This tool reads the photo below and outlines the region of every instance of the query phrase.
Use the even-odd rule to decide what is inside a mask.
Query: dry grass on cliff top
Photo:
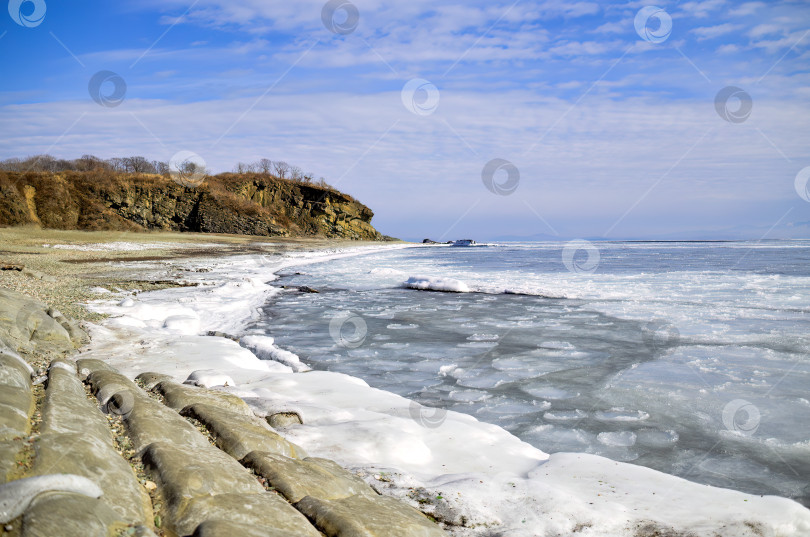
[[[168,282],[151,283],[147,281],[146,269],[141,273],[131,267],[121,267],[119,261],[142,261],[159,262],[163,260],[219,257],[231,255],[276,253],[293,249],[317,249],[343,243],[335,240],[298,238],[292,239],[210,234],[157,232],[151,233],[63,231],[24,227],[20,228],[0,228],[0,265],[19,264],[32,271],[44,274],[51,278],[40,279],[16,270],[0,270],[0,286],[34,297],[76,319],[83,320],[98,320],[98,316],[87,311],[81,304],[100,297],[90,290],[95,287],[150,290],[172,287]],[[70,245],[72,249],[53,248],[56,245]]]

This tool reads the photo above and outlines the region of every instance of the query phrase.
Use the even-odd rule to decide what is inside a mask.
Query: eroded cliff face
[[[137,231],[142,230],[164,230],[240,234],[266,236],[318,236],[356,240],[380,240],[384,238],[371,226],[372,210],[348,196],[330,189],[278,179],[269,175],[251,174],[224,174],[210,178],[197,188],[183,186],[166,177],[151,175],[118,174],[101,171],[90,172],[38,173],[0,172],[0,226],[32,225],[60,229]]]

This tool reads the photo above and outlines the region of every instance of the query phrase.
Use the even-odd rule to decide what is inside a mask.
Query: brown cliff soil
[[[268,174],[223,174],[207,178],[197,187],[184,186],[165,176],[150,174],[126,174],[103,170],[84,172],[0,172],[0,226],[34,225],[50,229],[100,231],[173,231],[265,236],[313,236],[354,240],[383,240],[383,236],[371,226],[373,211],[350,196],[329,188],[281,179]]]

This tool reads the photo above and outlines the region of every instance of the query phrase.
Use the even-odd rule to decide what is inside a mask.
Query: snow
[[[183,383],[208,388],[219,386],[233,386],[235,383],[229,375],[223,374],[215,370],[199,370],[191,373]]]
[[[62,250],[68,250],[92,252],[135,252],[158,249],[177,249],[200,248],[217,248],[219,245],[212,243],[188,243],[188,244],[168,242],[162,242],[148,243],[119,241],[117,242],[82,244],[45,244],[44,247]]]
[[[455,279],[434,277],[412,276],[402,285],[408,288],[420,290],[426,290],[446,292],[466,293],[471,291],[465,283]]]
[[[270,296],[279,291],[267,283],[282,267],[365,253],[372,250],[356,249],[304,254],[275,261],[244,257],[206,261],[209,272],[194,275],[200,285],[144,293],[124,301],[100,299],[90,309],[113,316],[99,325],[90,325],[93,342],[81,355],[103,359],[130,377],[149,371],[170,375],[180,382],[189,381],[239,394],[260,415],[278,407],[295,408],[305,423],[285,430],[285,435],[313,456],[327,457],[365,474],[365,479],[384,492],[402,498],[450,523],[448,532],[457,536],[634,536],[639,527],[668,528],[701,536],[733,537],[760,534],[786,537],[810,535],[810,511],[793,501],[773,496],[761,497],[692,483],[654,470],[593,455],[564,453],[546,454],[495,425],[483,423],[468,415],[424,407],[397,395],[371,387],[363,380],[339,373],[320,371],[294,372],[303,366],[297,356],[277,347],[272,337],[246,336],[238,343],[228,338],[207,336],[208,331],[238,334]],[[409,278],[414,288],[462,292],[469,289],[461,281],[436,278]],[[621,447],[637,441],[624,431],[600,434],[600,442]],[[644,415],[632,409],[618,408],[601,418],[616,421],[644,419]],[[565,399],[571,393],[540,386],[534,391],[548,399]],[[490,379],[474,376],[469,385],[487,385]],[[443,374],[460,374],[453,366],[442,366]],[[637,440],[665,442],[670,438],[641,438]]]
[[[250,336],[245,336],[240,339],[240,344],[244,347],[250,350],[257,356],[262,359],[275,361],[290,367],[293,371],[298,372],[309,371],[311,368],[300,361],[300,358],[295,354],[291,352],[280,348],[274,345],[274,338],[267,336],[254,335]]]

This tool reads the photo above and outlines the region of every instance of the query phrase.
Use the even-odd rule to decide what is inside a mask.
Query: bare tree
[[[6,171],[12,171],[17,172],[22,171],[22,161],[18,158],[9,158],[0,162],[0,169]]]
[[[127,167],[124,159],[115,157],[117,158],[111,158],[106,161],[110,167],[112,171],[119,172],[127,172]]]
[[[303,173],[300,167],[296,166],[292,166],[289,171],[290,171],[290,175],[291,179],[298,181],[301,181],[303,177]]]
[[[154,173],[165,176],[169,174],[170,168],[169,163],[160,161],[153,161],[152,166],[154,170]]]
[[[261,173],[268,174],[272,172],[274,164],[270,159],[262,158],[257,162],[257,166]]]
[[[125,170],[130,173],[154,173],[154,169],[150,162],[145,158],[141,156],[134,156],[130,157],[122,158],[125,168]]]
[[[75,167],[79,171],[90,171],[94,170],[98,168],[102,168],[106,167],[104,162],[99,158],[89,154],[85,154],[74,162]]]
[[[178,168],[177,173],[181,184],[185,186],[196,186],[202,182],[203,178],[207,175],[207,171],[206,167],[190,160],[186,160],[177,164]]]
[[[283,161],[278,161],[273,163],[273,170],[276,176],[281,179],[285,179],[290,171],[290,165]]]

